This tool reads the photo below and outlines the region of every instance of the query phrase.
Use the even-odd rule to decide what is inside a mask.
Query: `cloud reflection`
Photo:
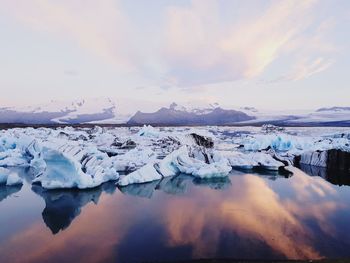
[[[325,256],[318,243],[320,232],[326,238],[337,238],[335,228],[337,227],[331,219],[334,214],[345,207],[332,186],[320,178],[310,177],[295,169],[294,177],[287,179],[273,181],[251,174],[233,175],[226,181],[196,181],[191,177],[183,175],[150,184],[121,189],[124,194],[119,192],[109,195],[104,194],[106,189],[84,194],[70,193],[51,194],[47,192],[35,191],[45,199],[46,209],[44,221],[52,231],[63,230],[54,235],[40,222],[27,226],[24,231],[16,233],[8,240],[0,245],[0,258],[2,262],[74,261],[85,262],[128,260],[122,256],[133,254],[137,258],[148,260],[161,259],[162,250],[175,251],[182,246],[187,252],[178,256],[197,258],[213,258],[224,257],[233,258],[310,259],[317,259]],[[60,206],[62,198],[72,201],[69,209]],[[56,221],[61,208],[65,209],[65,213],[61,214],[61,221]],[[307,222],[317,223],[319,227],[316,231]],[[152,254],[152,258],[144,251],[153,251],[154,247],[156,252]],[[136,195],[148,198],[135,198]]]

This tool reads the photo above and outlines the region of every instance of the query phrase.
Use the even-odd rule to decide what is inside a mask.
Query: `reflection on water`
[[[341,170],[333,171],[328,170],[327,168],[314,166],[306,165],[301,164],[301,165],[300,169],[306,173],[311,176],[317,176],[321,177],[331,183],[335,185],[339,185],[340,186],[345,185],[350,186],[350,175],[347,173]]]
[[[22,187],[22,185],[8,186],[4,185],[0,185],[0,202],[2,201],[13,194],[20,191]]]
[[[55,234],[62,230],[66,229],[71,223],[81,212],[81,208],[87,204],[91,202],[97,205],[101,194],[104,191],[111,194],[115,191],[115,187],[113,183],[109,183],[93,189],[77,191],[78,190],[46,190],[38,185],[33,185],[32,188],[33,192],[34,192],[40,196],[45,200],[45,207],[42,213],[43,221],[44,219],[45,224],[49,227],[53,234]]]
[[[43,217],[24,224],[21,229],[15,228],[11,229],[11,235],[4,239],[0,239],[0,262],[139,262],[176,260],[200,258],[265,259],[308,259],[350,257],[350,236],[350,208],[349,204],[350,188],[334,186],[325,180],[331,177],[318,171],[310,176],[296,169],[292,177],[272,173],[261,175],[237,171],[227,178],[199,180],[187,175],[182,175],[145,184],[122,187],[118,190],[114,184],[105,184],[100,187],[85,191],[48,191],[35,184],[27,191],[17,191],[18,196],[27,195],[31,201],[25,204],[28,208],[32,208]],[[5,207],[9,198],[0,203],[1,213]],[[43,200],[43,207],[33,208],[34,204]],[[348,179],[342,179],[335,182],[344,182]],[[23,210],[24,218],[29,213]],[[4,214],[0,213],[0,222]],[[12,204],[15,208],[17,199]],[[8,213],[14,212],[7,208]]]
[[[161,180],[151,182],[142,184],[137,184],[120,187],[121,192],[125,194],[141,197],[148,198],[152,198],[154,191],[158,190],[168,194],[175,195],[181,195],[186,193],[189,184],[207,187],[218,190],[228,188],[231,184],[229,177],[221,178],[203,179],[197,178],[184,174],[180,174],[179,176],[173,177],[164,178]]]

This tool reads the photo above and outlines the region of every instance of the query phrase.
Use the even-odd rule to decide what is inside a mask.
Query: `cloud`
[[[64,73],[65,75],[74,77],[79,75],[79,72],[75,70],[71,69],[66,69],[68,70],[64,70]]]
[[[290,75],[285,78],[288,80],[295,80],[293,81],[300,80],[306,78],[307,78],[313,75],[321,72],[327,69],[335,62],[330,59],[326,59],[321,57],[320,58],[312,59],[304,59],[297,64],[295,66],[293,70],[290,74]]]
[[[19,0],[4,1],[2,8],[9,14],[16,18],[29,28],[54,35],[64,40],[68,39],[87,51],[104,59],[105,60],[121,67],[133,68],[131,49],[131,44],[124,39],[132,40],[128,34],[131,29],[128,19],[123,13],[117,1],[110,0],[100,1],[83,0],[71,1],[66,0],[62,1],[51,1],[33,0],[31,1]]]
[[[318,27],[313,25],[313,11],[317,1],[310,0],[301,2],[288,0],[284,1],[272,1],[269,6],[243,18],[234,17],[227,21],[222,18],[222,9],[217,1],[203,1],[193,0],[190,6],[182,7],[174,6],[168,8],[165,35],[165,56],[167,60],[169,78],[173,78],[179,86],[194,85],[254,78],[260,76],[272,62],[277,61],[282,54],[297,54],[301,47],[307,47],[318,54],[329,48],[324,40],[320,46],[320,36],[328,25],[325,23]],[[326,69],[332,64],[327,61],[321,61],[317,60],[312,63],[299,65],[295,77],[306,77]],[[310,36],[306,39],[304,36],[307,29]],[[293,60],[289,63],[294,64]]]
[[[305,79],[310,77],[318,73],[322,72],[326,70],[333,65],[334,62],[335,61],[329,58],[322,58],[324,57],[314,58],[306,57],[296,61],[292,67],[286,75],[280,76],[272,80],[262,80],[261,83],[272,84],[278,83],[286,81],[297,81]]]
[[[134,73],[133,77],[141,77],[152,85],[159,85],[161,90],[166,90],[170,87],[189,87],[261,77],[272,63],[279,60],[282,55],[292,56],[286,64],[288,72],[283,74],[283,80],[299,80],[325,70],[333,64],[333,58],[327,54],[334,52],[334,48],[324,36],[335,23],[335,19],[324,19],[320,22],[315,20],[317,0],[296,1],[292,0],[261,2],[239,3],[239,10],[235,1],[194,0],[185,5],[176,4],[163,6],[156,10],[146,10],[140,19],[117,0],[94,1],[90,0],[63,1],[23,0],[5,0],[2,4],[3,14],[15,17],[25,26],[52,35],[62,41],[68,41],[114,65],[121,72]],[[150,23],[139,24],[150,16],[157,17],[158,24]],[[300,59],[301,54],[308,59]]]

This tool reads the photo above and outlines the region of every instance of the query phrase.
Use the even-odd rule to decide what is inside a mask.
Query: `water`
[[[298,170],[291,177],[274,174],[252,174],[236,171],[226,179],[216,180],[197,180],[186,175],[147,184],[133,185],[118,190],[112,182],[98,188],[86,191],[47,191],[38,186],[33,186],[27,183],[20,188],[0,187],[0,262],[144,262],[207,258],[256,259],[297,259],[350,258],[350,188],[348,179],[336,174],[321,177],[322,173],[305,169],[310,175]]]

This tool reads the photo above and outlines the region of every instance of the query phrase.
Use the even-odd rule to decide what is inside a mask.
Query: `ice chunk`
[[[259,134],[259,135],[245,137],[242,142],[245,150],[251,151],[255,151],[264,150],[270,148],[278,152],[295,151],[300,151],[314,147],[314,138],[308,138],[295,136],[284,134],[273,134],[263,135]]]
[[[227,153],[223,155],[229,160],[231,166],[246,169],[261,168],[269,170],[277,170],[281,167],[285,166],[282,162],[275,160],[270,154],[261,152],[251,152],[247,153],[237,152],[227,152]]]
[[[301,155],[300,163],[305,164],[322,167],[327,167],[327,152],[325,151],[317,151],[315,152],[306,152]]]
[[[223,177],[228,175],[232,168],[229,164],[228,160],[217,155],[215,158],[210,159],[211,163],[208,163],[204,161],[190,156],[192,148],[188,146],[183,146],[167,156],[159,162],[147,164],[147,165],[132,173],[125,176],[119,181],[119,185],[125,186],[126,185],[136,183],[143,183],[158,180],[164,177],[173,176],[182,173],[189,174],[200,178]]]
[[[152,181],[161,179],[163,177],[160,173],[159,174],[155,168],[153,163],[151,163],[144,166],[138,170],[127,175],[120,179],[118,183],[121,186],[125,186],[130,184],[141,183],[151,182]]]
[[[51,149],[45,148],[43,153],[47,166],[46,170],[33,181],[36,182],[40,182],[43,187],[48,189],[63,188],[78,188],[82,189],[87,188],[92,188],[100,185],[105,182],[118,179],[119,175],[113,167],[109,159],[105,160],[103,153],[96,153],[90,152],[90,154],[86,151],[83,159],[79,160],[72,158],[72,155],[66,152],[61,152]],[[78,156],[77,152],[75,156]]]
[[[0,168],[0,185],[2,184],[6,184],[8,176],[9,176],[10,172],[8,169],[1,167]]]
[[[110,159],[113,161],[114,168],[118,171],[130,171],[135,170],[147,164],[147,163],[154,162],[157,156],[156,155],[154,151],[149,148],[144,148],[146,149],[133,149],[124,154],[115,156]]]
[[[24,183],[23,182],[22,178],[19,177],[17,173],[11,172],[8,176],[6,184],[8,186],[20,185]]]
[[[155,128],[150,125],[145,125],[139,130],[138,134],[139,136],[150,137],[156,137],[156,138],[160,136],[161,134],[159,130]]]

